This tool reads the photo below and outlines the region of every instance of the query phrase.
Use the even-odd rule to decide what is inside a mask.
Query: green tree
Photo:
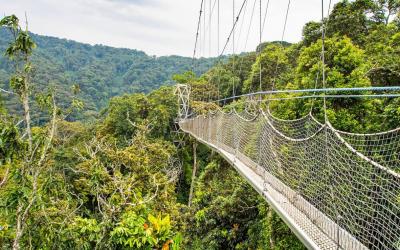
[[[400,8],[400,1],[398,0],[375,0],[375,6],[376,4],[375,11],[375,19],[376,19],[381,23],[385,23],[383,24],[388,25],[390,21],[390,17],[391,18],[399,12]]]
[[[302,42],[306,47],[319,40],[322,36],[322,26],[320,22],[307,22],[303,28],[302,35],[303,37]]]
[[[368,71],[368,75],[371,80],[373,85],[378,86],[392,86],[397,85],[400,80],[400,67],[398,63],[400,47],[400,34],[397,28],[392,24],[386,26],[382,25],[377,29],[371,32],[367,38],[366,52],[372,64],[372,68]]]
[[[173,126],[175,117],[177,116],[177,103],[176,98],[173,94],[173,87],[163,87],[155,91],[154,91],[147,95],[141,94],[126,95],[111,99],[109,106],[106,110],[107,114],[103,125],[102,132],[105,135],[111,135],[123,141],[127,138],[131,138],[135,133],[139,124],[146,120],[150,129],[149,136],[156,138],[157,137],[171,138],[171,133]]]
[[[210,249],[305,249],[295,236],[290,231],[290,230],[258,195],[235,171],[230,165],[222,160],[214,159],[209,163],[201,174],[196,183],[196,190],[192,206],[187,215],[186,242],[186,247],[190,249],[201,249],[205,246]]]
[[[254,64],[253,64],[251,72],[248,78],[244,83],[244,92],[256,92],[260,90],[260,67],[262,71],[261,76],[261,90],[271,90],[273,87],[277,89],[286,84],[288,80],[288,75],[291,69],[287,52],[289,50],[277,44],[271,44],[266,46],[259,56],[257,58]]]
[[[43,202],[42,196],[45,192],[48,183],[45,177],[49,170],[49,156],[53,148],[53,142],[56,132],[57,122],[68,114],[62,112],[57,106],[54,91],[50,87],[48,92],[35,92],[36,102],[39,108],[48,113],[48,122],[45,127],[40,128],[32,127],[31,111],[30,104],[33,86],[32,81],[32,75],[33,65],[30,59],[33,50],[36,46],[27,30],[23,30],[19,24],[19,20],[14,14],[0,19],[0,26],[9,30],[13,38],[6,50],[7,57],[13,62],[14,70],[10,80],[11,88],[22,104],[23,110],[23,120],[13,125],[14,120],[2,114],[0,124],[2,131],[0,135],[1,147],[4,152],[5,159],[0,161],[1,171],[2,176],[0,193],[3,198],[0,203],[0,216],[6,218],[0,222],[6,230],[2,233],[4,246],[15,249],[20,249],[25,239],[26,232],[33,220],[33,213],[42,210]],[[77,100],[72,100],[71,109],[82,104]],[[18,124],[22,124],[21,132],[17,130]]]
[[[364,44],[365,40],[365,36],[367,36],[369,30],[373,20],[368,19],[367,14],[372,13],[375,6],[373,0],[357,0],[352,2],[345,0],[336,4],[333,9],[329,17],[327,24],[327,30],[326,32],[327,36],[332,37],[335,35],[344,36],[350,37],[352,41],[358,45]]]
[[[173,215],[175,219],[177,211],[175,206],[174,185],[177,180],[179,172],[172,160],[175,153],[175,147],[168,142],[158,139],[152,140],[147,138],[148,128],[145,124],[138,125],[136,134],[127,147],[118,147],[108,138],[94,137],[83,145],[78,146],[76,151],[79,157],[79,163],[74,167],[73,184],[73,193],[82,200],[81,210],[87,216],[83,217],[78,214],[71,218],[72,222],[65,230],[67,234],[61,239],[64,245],[73,243],[74,247],[81,245],[85,246],[89,249],[94,248],[124,248],[135,247],[139,249],[161,249],[165,244],[169,245],[174,235],[172,228],[176,222],[171,222],[168,214]],[[151,213],[162,213],[168,215],[153,217]]]

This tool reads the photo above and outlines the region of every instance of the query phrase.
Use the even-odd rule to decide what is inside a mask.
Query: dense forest
[[[91,118],[107,105],[109,98],[126,93],[147,93],[164,85],[173,85],[172,75],[190,70],[192,66],[192,58],[177,56],[164,56],[160,57],[150,56],[141,51],[97,45],[93,46],[64,39],[38,35],[30,33],[37,46],[32,55],[32,61],[36,66],[32,73],[33,81],[37,90],[44,90],[49,86],[56,88],[60,97],[64,96],[66,100],[61,100],[62,104],[71,97],[70,88],[75,84],[79,85],[80,89],[79,97],[85,100],[84,110],[69,118],[82,119]],[[13,64],[1,53],[0,58],[0,88],[9,89],[9,78],[13,71]],[[215,62],[216,58],[195,59],[196,74],[201,74],[208,70]],[[12,36],[4,27],[0,32],[0,50],[4,51],[8,46]],[[7,106],[13,111],[20,110],[17,99],[5,96]]]
[[[172,78],[167,78],[179,66],[183,71],[191,63],[180,57],[181,63],[165,58],[151,59],[141,52],[115,49],[102,46],[91,46],[33,35],[22,29],[16,16],[7,16],[0,21],[3,28],[1,40],[6,39],[2,46],[5,56],[0,65],[3,88],[11,90],[18,106],[11,106],[3,102],[0,107],[0,249],[263,249],[306,249],[265,201],[235,171],[227,162],[204,146],[176,130],[177,100],[171,86],[160,86],[172,82],[190,84],[192,91],[191,107],[200,114],[219,107],[210,100],[259,90],[260,63],[262,67],[262,90],[321,88],[321,80],[317,77],[321,69],[321,23],[311,22],[304,25],[302,42],[294,44],[276,42],[261,44],[254,52],[231,57],[198,76],[212,62],[205,60],[197,72],[183,72],[178,69]],[[326,18],[325,65],[327,87],[360,87],[397,85],[400,79],[400,2],[395,0],[343,0],[333,7],[330,16]],[[327,116],[336,128],[346,131],[368,132],[400,127],[400,99],[351,99],[345,100],[327,100]],[[271,101],[270,109],[279,118],[292,119],[300,117],[309,111],[311,100],[293,99],[285,101]],[[104,110],[89,122],[69,121],[70,114],[86,112],[85,105],[97,111],[112,95]],[[148,63],[157,61],[157,67],[168,67],[161,77],[151,70],[147,72]],[[315,100],[314,109],[316,117],[322,119],[322,100]],[[244,107],[244,99],[224,104],[224,108]],[[0,92],[2,99],[7,100],[9,94]],[[14,107],[19,107],[21,116],[15,114]],[[53,79],[59,87],[49,87]],[[41,123],[34,119],[45,116]],[[137,91],[148,92],[128,94]]]

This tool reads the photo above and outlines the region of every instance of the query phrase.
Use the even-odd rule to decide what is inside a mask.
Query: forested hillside
[[[57,92],[62,93],[66,101],[71,95],[70,87],[75,83],[79,86],[81,91],[79,95],[85,102],[84,112],[77,117],[87,117],[96,113],[108,103],[109,98],[126,93],[135,93],[142,92],[147,93],[164,85],[169,85],[173,83],[171,79],[172,75],[190,70],[192,65],[192,58],[177,56],[164,56],[160,57],[150,56],[141,51],[97,45],[93,46],[69,40],[32,34],[31,35],[37,45],[31,59],[34,64],[33,79],[36,88],[41,90],[45,89],[50,85],[55,86]],[[2,52],[0,56],[0,88],[9,89],[9,78],[12,71],[12,66]],[[214,63],[215,59],[203,59],[195,60],[196,74],[201,74],[208,70]],[[4,52],[13,37],[6,29],[0,29],[0,50]],[[13,110],[21,110],[17,105],[17,100],[6,97],[8,106]]]
[[[3,45],[6,56],[1,62],[3,87],[12,90],[21,108],[22,120],[15,115],[13,107],[0,104],[0,249],[199,249],[266,249],[271,250],[306,249],[263,198],[222,158],[187,135],[176,133],[174,124],[178,111],[177,99],[171,86],[163,86],[148,93],[125,94],[107,99],[124,91],[148,90],[136,76],[145,74],[148,66],[152,70],[148,80],[154,87],[173,80],[168,78],[153,82],[153,78],[162,77],[147,63],[152,62],[162,68],[157,60],[164,60],[171,73],[175,82],[188,84],[192,87],[191,108],[198,114],[206,114],[211,110],[234,108],[239,111],[246,107],[245,99],[216,103],[211,100],[260,90],[260,62],[262,66],[261,90],[322,88],[321,77],[321,23],[311,22],[305,25],[302,40],[297,44],[263,43],[257,52],[235,56],[213,67],[200,76],[192,72],[172,71],[176,65],[169,57],[152,59],[137,51],[85,45],[32,35],[21,29],[15,16],[7,16],[1,20],[0,25],[16,33],[16,39],[11,39],[11,46]],[[326,19],[325,64],[327,87],[360,87],[398,85],[400,81],[400,5],[398,1],[344,0],[333,6],[330,17]],[[327,100],[327,116],[336,129],[361,133],[400,127],[400,98],[349,98]],[[322,99],[295,99],[272,101],[266,96],[264,100],[276,117],[284,119],[297,119],[311,111],[321,122],[324,117]],[[86,112],[81,103],[96,110],[107,102],[104,111],[90,123],[68,121],[69,114]],[[116,92],[111,91],[114,85],[108,85],[109,74],[119,76]],[[182,70],[189,67],[190,59],[178,58],[182,63]],[[138,83],[137,88],[123,84],[125,78]],[[35,126],[39,112],[45,117],[41,126]],[[198,69],[198,74],[212,62],[203,59],[204,65]],[[291,98],[298,94],[282,94],[277,97]],[[49,88],[51,81],[56,81],[57,88]],[[8,98],[8,94],[0,92],[1,98]],[[400,203],[397,190],[393,197]],[[132,62],[131,58],[139,58],[140,63]],[[190,190],[193,183],[193,195],[190,200]],[[39,111],[30,108],[35,103]]]

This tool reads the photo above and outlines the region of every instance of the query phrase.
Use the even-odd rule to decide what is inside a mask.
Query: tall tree
[[[1,191],[4,198],[1,202],[0,211],[0,215],[9,214],[10,210],[15,211],[14,215],[9,217],[7,222],[11,224],[13,232],[12,249],[21,249],[21,241],[32,218],[32,212],[41,208],[41,194],[46,182],[43,178],[48,170],[48,166],[49,154],[52,150],[53,141],[56,131],[56,126],[62,114],[56,104],[56,99],[54,92],[49,85],[49,92],[36,92],[35,95],[38,106],[43,110],[48,113],[48,122],[45,127],[32,129],[31,110],[30,106],[32,90],[32,76],[33,66],[30,59],[33,50],[36,46],[29,34],[27,28],[28,22],[24,31],[20,25],[19,20],[15,15],[3,17],[0,22],[0,26],[9,30],[13,38],[6,50],[6,55],[13,63],[14,71],[10,81],[11,88],[14,94],[18,96],[24,111],[24,119],[13,126],[9,121],[7,126],[7,117],[2,116],[2,126],[6,126],[1,135],[0,141],[7,144],[1,146],[11,146],[7,150],[6,161],[0,161],[1,167],[6,169],[1,182],[3,187]],[[77,100],[72,100],[71,109],[82,104]],[[22,136],[21,137],[15,128],[23,124]],[[12,152],[18,147],[18,155]],[[9,145],[11,139],[12,145]]]

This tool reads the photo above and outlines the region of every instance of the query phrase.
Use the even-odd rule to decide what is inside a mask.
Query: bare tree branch
[[[6,90],[2,88],[0,88],[0,91],[8,94],[13,94],[11,95],[16,94],[14,92]]]

